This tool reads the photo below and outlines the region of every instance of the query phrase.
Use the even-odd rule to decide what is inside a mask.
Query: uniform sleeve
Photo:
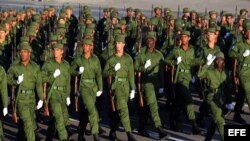
[[[145,72],[145,70],[142,60],[141,54],[140,54],[136,57],[135,61],[134,66],[135,71],[140,72]]]
[[[39,68],[38,67],[34,70],[36,70],[34,75],[36,75],[35,80],[36,78],[36,86],[37,94],[40,100],[43,100],[43,92],[42,81],[44,81],[40,78],[42,78],[42,74]]]
[[[241,58],[242,56],[240,53],[240,46],[238,45],[240,45],[238,42],[237,44],[231,47],[228,52],[228,56],[235,59]]]
[[[77,76],[78,75],[77,68],[79,67],[77,62],[77,58],[75,59],[74,59],[71,65],[70,72],[72,76]]]
[[[176,49],[173,49],[171,53],[170,51],[170,54],[166,57],[164,61],[168,66],[172,66],[177,64],[177,61],[176,60],[172,60],[177,56],[175,55]]]
[[[10,67],[7,73],[7,82],[10,86],[11,85],[17,86],[18,84],[17,85],[17,80],[13,78],[15,78],[15,69],[12,65],[12,67]]]
[[[70,97],[71,83],[70,85],[71,80],[71,76],[70,73],[67,73],[67,74],[66,78],[67,76],[66,81],[66,92],[65,90],[67,97]],[[69,63],[66,68],[66,72],[70,72],[70,68]]]
[[[108,59],[108,60],[105,65],[103,73],[104,77],[107,77],[111,75],[113,76],[115,73],[114,67],[112,66],[111,65],[111,59],[113,58]]]
[[[1,79],[2,77],[1,84],[0,83],[1,87],[0,90],[1,88],[1,98],[3,106],[3,107],[7,107],[8,105],[8,101],[7,86],[7,77],[5,72],[3,68],[2,71]]]
[[[205,65],[199,69],[197,76],[201,79],[205,79],[207,75],[206,74],[209,67],[208,65]]]
[[[97,65],[96,69],[97,67],[96,72],[96,78],[97,84],[99,89],[97,90],[103,90],[103,84],[102,75],[102,71],[99,59],[97,57],[96,61]]]
[[[129,67],[129,79],[128,77],[129,80],[130,90],[135,90],[135,84],[134,71],[134,67],[132,58],[130,58],[129,61],[129,65],[126,67]]]

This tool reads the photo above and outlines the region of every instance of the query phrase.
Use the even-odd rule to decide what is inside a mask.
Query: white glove
[[[228,110],[233,111],[234,110],[234,106],[231,102],[230,104],[227,104],[226,107]]]
[[[211,60],[213,56],[214,55],[210,54],[207,56],[207,61]]]
[[[84,67],[83,66],[79,67],[79,69],[78,74],[82,74],[84,71]]]
[[[39,100],[37,105],[37,109],[40,109],[43,105],[43,101],[41,100]]]
[[[18,76],[17,84],[21,84],[23,82],[24,76],[23,78],[24,74]]]
[[[118,62],[115,66],[115,71],[117,71],[121,68],[121,64],[119,63]]]
[[[181,64],[182,58],[181,56],[180,56],[178,57],[177,58],[177,66],[180,62]]]
[[[135,95],[135,90],[131,90],[130,95],[130,100],[134,99]]]
[[[98,97],[102,94],[102,91],[98,91],[96,94],[97,98]]]
[[[4,109],[3,107],[3,116],[6,116],[8,114],[8,110],[6,106]]]
[[[159,88],[158,93],[160,93],[160,94],[164,93],[164,88]]]
[[[67,106],[69,106],[71,102],[70,103],[70,98],[68,97],[67,96],[66,101]]]
[[[216,57],[217,56],[213,56],[210,60],[207,61],[207,64],[208,66],[212,64]]]
[[[250,50],[245,50],[243,54],[243,57],[246,57],[250,55]]]
[[[230,33],[228,32],[224,35],[224,39],[225,38],[229,37]]]
[[[194,75],[192,78],[192,83],[194,84],[196,80]]]
[[[57,77],[62,73],[60,73],[60,69],[56,69],[53,75],[55,79]]]
[[[151,67],[151,61],[152,60],[148,59],[145,64],[144,67],[146,70],[150,65]]]

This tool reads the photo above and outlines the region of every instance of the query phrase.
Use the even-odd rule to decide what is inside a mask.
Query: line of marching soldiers
[[[139,123],[138,131],[140,135],[150,137],[145,128],[150,115],[161,139],[169,134],[162,128],[162,124],[158,111],[158,97],[164,95],[167,99],[166,107],[170,112],[170,130],[181,131],[181,124],[178,120],[183,110],[192,127],[192,134],[201,134],[198,124],[201,125],[205,116],[210,115],[213,119],[209,127],[205,140],[211,140],[217,127],[223,141],[224,139],[224,115],[229,111],[235,111],[234,120],[239,123],[246,124],[245,120],[241,117],[242,109],[245,100],[250,106],[250,83],[249,79],[250,73],[250,23],[247,17],[248,11],[242,8],[239,15],[236,7],[235,15],[221,10],[220,17],[216,11],[203,12],[206,14],[199,14],[195,11],[184,7],[182,18],[178,7],[178,17],[176,17],[169,8],[152,8],[151,18],[147,18],[140,9],[126,8],[126,15],[119,20],[119,12],[114,8],[104,8],[102,18],[99,7],[99,21],[95,20],[89,7],[79,5],[79,17],[74,16],[73,12],[74,8],[70,6],[63,6],[60,10],[52,6],[43,9],[40,13],[33,7],[24,7],[20,12],[12,8],[1,10],[0,19],[0,72],[1,78],[0,82],[1,100],[4,116],[8,115],[8,92],[11,99],[12,120],[18,125],[17,139],[32,141],[39,139],[37,121],[39,117],[39,109],[43,108],[43,113],[49,117],[49,126],[46,140],[52,140],[56,131],[60,140],[67,140],[72,134],[69,121],[68,107],[74,100],[74,108],[79,114],[78,140],[85,140],[84,133],[89,122],[94,140],[99,140],[99,134],[103,132],[99,124],[100,115],[96,105],[96,97],[101,96],[104,91],[108,91],[110,112],[110,131],[109,136],[110,140],[117,140],[116,131],[121,121],[130,141],[136,140],[131,131],[128,104],[129,99],[138,101]],[[203,101],[200,107],[200,113],[196,119],[194,110],[190,87],[195,88]],[[236,106],[232,105],[232,94],[235,94]],[[0,140],[4,140],[3,131],[1,126],[0,135]]]

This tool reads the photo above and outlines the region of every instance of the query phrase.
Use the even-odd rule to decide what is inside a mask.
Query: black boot
[[[69,125],[68,125],[65,127],[68,134],[68,138],[70,138],[73,134],[73,132]]]
[[[127,132],[128,141],[136,141],[136,140],[132,133],[131,132]]]
[[[246,124],[246,122],[241,116],[239,113],[235,113],[234,118],[233,118],[235,122],[242,124]]]
[[[163,130],[160,126],[159,128],[157,128],[159,135],[160,140],[161,139],[167,136],[168,135],[167,131]]]
[[[117,139],[116,135],[116,131],[114,130],[110,130],[109,137],[109,138],[111,141],[115,141]]]
[[[138,134],[145,137],[150,137],[150,135],[149,135],[144,127],[140,127],[138,131]]]
[[[197,124],[195,120],[191,120],[192,130],[192,132],[194,135],[201,134],[201,131]]]
[[[93,137],[94,137],[94,141],[100,141],[98,134],[94,134]]]

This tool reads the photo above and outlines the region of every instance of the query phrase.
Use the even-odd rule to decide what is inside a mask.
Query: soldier
[[[164,72],[164,66],[163,62],[164,58],[161,52],[156,49],[155,48],[155,42],[156,40],[154,35],[150,34],[148,34],[147,39],[147,47],[144,47],[141,51],[136,58],[135,65],[135,71],[140,72],[141,72],[141,77],[142,89],[145,102],[146,103],[144,107],[140,107],[140,115],[139,134],[143,135],[144,136],[149,137],[149,135],[146,131],[145,126],[147,124],[147,120],[149,115],[149,112],[153,120],[155,127],[158,131],[160,139],[161,139],[167,135],[167,132],[163,130],[161,126],[162,126],[158,111],[158,105],[155,91],[157,91],[158,89],[159,94],[165,93],[164,92],[163,78]]]
[[[9,48],[10,48],[8,43],[6,39],[6,29],[4,25],[0,25],[0,65],[4,67],[6,71],[6,68],[7,70],[9,64],[8,62],[10,58],[9,54],[10,55],[7,50],[9,50]]]
[[[177,65],[177,68],[175,74],[175,78],[174,82],[175,88],[175,97],[173,105],[173,115],[174,119],[171,120],[172,128],[173,129],[178,131],[179,129],[176,125],[175,121],[180,113],[181,110],[185,110],[187,114],[188,119],[192,125],[192,130],[193,134],[199,134],[200,130],[195,120],[195,116],[192,99],[191,93],[189,89],[189,87],[192,77],[191,72],[191,68],[199,64],[200,60],[195,57],[195,52],[194,48],[190,45],[189,44],[190,36],[190,32],[188,31],[182,31],[181,36],[181,45],[174,48],[172,52],[166,57],[165,61],[168,66]],[[172,59],[177,59],[175,60]]]
[[[244,8],[240,10],[240,15],[244,16],[246,19],[248,16],[248,10]]]
[[[190,12],[189,8],[183,8],[183,13],[182,20],[184,25],[183,29],[185,30],[189,30],[191,28],[192,24],[192,22],[190,16]]]
[[[239,94],[241,95],[237,96],[237,101],[235,107],[235,111],[234,120],[242,124],[246,124],[246,122],[241,116],[241,110],[244,104],[244,100],[246,99],[246,101],[250,107],[250,105],[249,80],[248,81],[249,77],[247,77],[249,74],[249,67],[250,62],[249,58],[250,52],[249,48],[250,46],[250,25],[247,25],[244,32],[245,39],[242,39],[244,40],[235,44],[237,45],[232,46],[232,47],[229,51],[229,57],[236,59],[237,59],[238,64],[239,68],[237,68],[237,72],[239,79],[240,85],[243,89],[243,94]]]
[[[84,136],[84,131],[87,125],[87,124],[88,120],[89,120],[91,128],[91,133],[93,134],[94,138],[95,141],[98,141],[99,139],[98,135],[99,131],[98,132],[99,127],[98,122],[99,121],[98,114],[95,104],[96,102],[96,97],[99,97],[102,93],[103,88],[102,79],[101,68],[100,63],[98,57],[93,54],[91,48],[92,50],[93,43],[92,39],[84,39],[83,44],[83,54],[75,59],[72,64],[71,70],[71,74],[76,76],[80,75],[80,87],[79,87],[83,105],[79,108],[82,110],[86,108],[85,113],[81,113],[87,115],[87,119],[82,119],[83,117],[80,118],[80,121],[87,121],[87,122],[81,122],[79,123],[79,127],[84,129],[80,129],[79,135],[78,138],[79,141],[83,140]]]
[[[130,141],[134,141],[136,140],[132,134],[131,131],[130,120],[129,118],[128,105],[127,105],[129,97],[133,99],[135,94],[134,77],[134,73],[133,62],[132,58],[127,54],[124,51],[125,41],[125,37],[121,36],[116,36],[115,40],[116,42],[116,53],[109,58],[104,68],[104,72],[103,73],[105,77],[107,77],[111,76],[112,78],[112,85],[111,83],[112,91],[115,103],[115,112],[111,112],[111,130],[109,136],[111,140],[116,140],[116,133],[115,133],[118,127],[119,121],[119,117],[121,121],[124,128],[127,133],[128,139]],[[129,94],[129,90],[131,90],[130,92]]]
[[[42,83],[40,75],[40,70],[38,65],[32,61],[30,60],[31,54],[31,47],[30,45],[26,43],[27,44],[22,44],[20,47],[20,56],[21,60],[18,63],[14,64],[9,68],[7,76],[7,80],[8,84],[17,87],[17,93],[15,99],[15,110],[17,110],[17,113],[20,118],[20,120],[18,123],[18,139],[22,140],[23,136],[19,134],[23,129],[27,140],[28,141],[35,141],[35,140],[38,136],[37,137],[36,131],[37,127],[35,119],[35,106],[36,101],[35,90],[36,90],[39,100],[36,108],[39,109],[43,106],[43,100]]]
[[[206,101],[210,110],[211,110],[211,115],[213,120],[207,132],[206,136],[205,141],[210,141],[212,138],[215,132],[216,126],[218,130],[221,137],[221,140],[224,141],[224,127],[225,121],[223,115],[227,112],[226,108],[229,110],[233,110],[232,98],[230,86],[229,74],[227,70],[225,70],[224,65],[224,55],[222,52],[218,52],[214,55],[213,55],[212,59],[207,61],[205,65],[200,69],[198,73],[198,77],[206,80],[207,89],[206,92]],[[214,64],[213,63],[213,59],[215,62],[214,67],[210,65]]]
[[[0,67],[0,74],[1,78],[0,83],[0,89],[1,99],[1,103],[0,107],[4,108],[3,109],[3,116],[5,117],[8,113],[8,108],[7,110],[8,105],[8,101],[7,86],[7,80],[5,71],[3,67],[1,65]],[[2,141],[4,140],[3,129],[2,122],[0,119],[0,140]]]
[[[50,59],[46,61],[42,68],[43,80],[44,84],[46,82],[49,89],[47,98],[47,102],[49,106],[51,112],[54,118],[55,122],[55,126],[59,136],[59,139],[63,141],[67,140],[68,136],[68,134],[66,128],[65,128],[68,124],[69,117],[67,109],[67,107],[65,107],[70,105],[70,97],[69,99],[70,91],[70,77],[69,70],[70,72],[70,67],[67,61],[63,60],[62,55],[63,57],[63,45],[61,44],[55,44],[53,47],[53,52],[54,58]],[[48,136],[47,141],[48,139],[51,136]]]

